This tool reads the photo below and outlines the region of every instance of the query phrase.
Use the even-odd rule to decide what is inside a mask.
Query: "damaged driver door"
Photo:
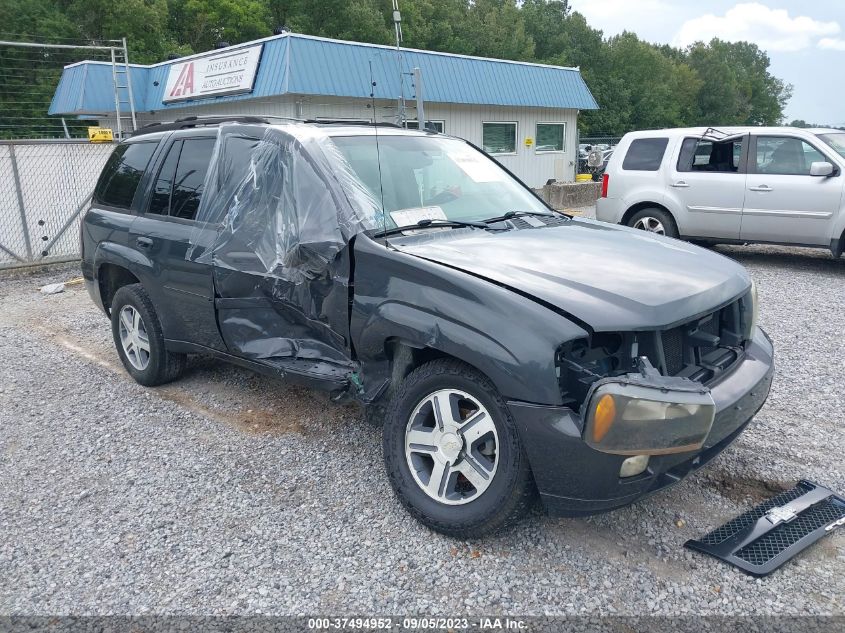
[[[283,373],[298,375],[329,388],[340,388],[351,371],[348,323],[349,274],[350,268],[349,248],[342,249],[321,273],[301,274],[285,261],[272,260],[276,238],[292,224],[286,216],[284,188],[292,186],[290,176],[283,167],[255,169],[254,158],[260,139],[229,133],[222,138],[220,162],[223,170],[243,170],[242,184],[234,195],[238,197],[226,221],[230,232],[223,247],[217,249],[213,269],[216,296],[215,304],[220,331],[229,352],[237,356],[269,365]]]

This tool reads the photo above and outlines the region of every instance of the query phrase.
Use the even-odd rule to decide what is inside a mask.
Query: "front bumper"
[[[583,422],[577,412],[565,407],[551,407],[518,402],[508,402],[509,408],[517,424],[543,502],[549,513],[561,516],[577,516],[598,513],[622,507],[679,481],[711,460],[735,440],[762,406],[769,394],[774,368],[772,343],[759,327],[743,358],[733,370],[711,386],[711,394],[716,405],[715,421],[703,447],[691,452],[651,457],[648,469],[640,475],[624,479],[619,477],[619,471],[625,456],[600,452],[589,447],[582,438]]]

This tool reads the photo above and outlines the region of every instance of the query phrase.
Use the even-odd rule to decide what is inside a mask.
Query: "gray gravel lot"
[[[809,478],[845,492],[845,393],[841,379],[845,365],[845,259],[834,261],[826,252],[768,247],[722,247],[718,250],[747,264],[759,284],[763,324],[776,343],[778,367],[772,395],[755,422],[733,447],[705,469],[672,489],[626,509],[587,519],[552,519],[537,511],[511,532],[481,541],[457,542],[431,532],[414,522],[393,498],[382,468],[379,431],[365,425],[355,406],[335,407],[320,395],[203,358],[193,358],[186,378],[165,388],[145,389],[127,378],[114,351],[108,323],[79,285],[53,297],[38,294],[39,285],[76,276],[74,267],[0,280],[0,614],[100,614],[359,613],[678,614],[845,613],[845,530],[828,537],[771,577],[756,581],[716,561],[682,549],[684,540],[700,535],[801,478]]]

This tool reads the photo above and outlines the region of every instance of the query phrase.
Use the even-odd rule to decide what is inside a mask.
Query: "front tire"
[[[654,208],[649,208],[638,211],[629,218],[627,224],[630,227],[674,238],[679,238],[679,232],[675,221],[671,214],[662,209]]]
[[[126,370],[137,382],[145,386],[157,386],[174,380],[183,373],[186,363],[186,355],[169,352],[166,348],[159,319],[149,297],[141,284],[131,284],[118,289],[112,301],[111,314],[113,337],[118,354]]]
[[[390,400],[384,424],[383,445],[386,470],[397,497],[410,514],[427,526],[446,535],[463,539],[477,538],[505,528],[517,522],[529,509],[535,497],[535,490],[528,463],[513,420],[505,403],[489,379],[467,365],[451,359],[439,359],[420,366],[408,375]]]

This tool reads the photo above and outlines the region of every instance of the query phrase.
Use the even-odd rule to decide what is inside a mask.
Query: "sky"
[[[768,53],[771,60],[770,72],[794,86],[793,96],[786,108],[786,120],[801,119],[811,123],[845,126],[845,0],[760,0],[752,1],[718,0],[570,0],[571,7],[585,16],[592,27],[602,30],[607,37],[626,30],[633,32],[646,41],[684,46],[698,40],[707,41],[715,37],[731,41],[745,40],[753,42]]]

